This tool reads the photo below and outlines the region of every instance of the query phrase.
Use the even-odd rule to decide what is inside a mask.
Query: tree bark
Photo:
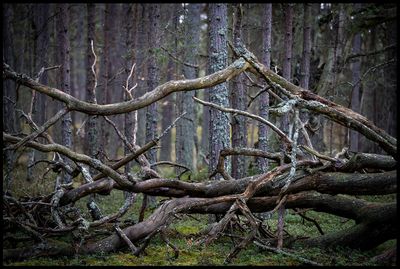
[[[92,41],[93,43],[93,49],[96,54],[95,46],[96,42],[95,35],[95,4],[87,4],[87,33],[86,64],[86,98],[87,102],[93,103],[97,103],[95,83],[96,78],[93,69],[96,73],[95,56],[92,50]],[[89,115],[87,126],[87,136],[86,142],[88,146],[88,155],[91,157],[96,157],[98,153],[98,144],[99,140],[98,135],[98,121],[96,116]],[[91,172],[94,173],[93,169]]]
[[[285,25],[284,30],[285,28],[284,45],[285,49],[284,56],[282,75],[287,81],[292,81],[292,76],[291,72],[292,66],[292,57],[293,35],[293,4],[284,4],[284,13]],[[287,133],[289,132],[289,115],[285,114],[282,118],[281,127],[282,130]],[[285,101],[288,98],[284,97]]]
[[[353,62],[351,66],[352,72],[352,90],[350,106],[353,111],[360,113],[360,96],[361,80],[360,82],[361,76],[361,63],[360,58],[356,58]],[[350,150],[358,152],[359,148],[359,133],[354,131],[350,130]],[[361,35],[359,32],[354,34],[353,43],[352,53],[357,54],[361,53]],[[357,11],[361,6],[361,4],[354,4],[354,7]]]
[[[311,4],[309,3],[304,4],[304,8],[303,39],[303,48],[301,61],[300,72],[301,77],[300,80],[300,87],[309,90],[310,69],[311,53],[311,24],[312,26],[311,19]],[[303,123],[307,122],[309,117],[305,111],[300,111],[300,118]],[[305,140],[305,139],[303,135],[299,140],[303,145]]]
[[[58,30],[57,36],[59,48],[60,58],[62,62],[61,73],[60,88],[67,94],[71,94],[70,71],[70,46],[68,30],[69,22],[69,17],[68,4],[57,4],[57,10],[59,13],[57,17],[57,21],[56,25]],[[61,130],[62,134],[62,144],[71,149],[73,144],[72,137],[72,121],[70,113],[69,113],[63,117]],[[72,182],[72,178],[68,173],[64,173],[63,182],[68,183]],[[71,166],[72,162],[67,158],[63,161]]]
[[[150,4],[148,11],[149,24],[148,33],[149,54],[148,67],[148,74],[147,87],[149,92],[156,88],[159,82],[159,66],[157,63],[157,56],[156,51],[159,47],[160,43],[160,36],[159,32],[160,22],[160,4]],[[152,140],[154,140],[157,134],[157,108],[156,103],[152,103],[147,107],[146,118],[146,138],[145,142],[149,142]],[[157,154],[155,149],[151,149],[148,153],[148,159],[151,165],[157,161]],[[153,207],[155,204],[155,197],[149,197],[149,202]]]
[[[228,55],[226,42],[227,40],[227,4],[208,4],[209,32],[209,72],[212,73],[221,70],[227,66]],[[213,171],[216,167],[220,150],[229,146],[230,142],[229,121],[229,117],[221,112],[211,109],[210,112],[210,128],[209,139],[210,143],[209,158],[209,172]],[[226,107],[229,105],[227,84],[223,83],[212,88],[210,95],[210,102]],[[230,162],[226,161],[225,166],[229,174],[230,172]]]
[[[263,21],[265,21],[265,25],[263,29],[263,38],[262,63],[268,68],[270,68],[271,56],[271,48],[272,18],[272,4],[264,4],[263,7]],[[268,128],[265,124],[259,123],[258,128],[258,149],[262,150],[266,152],[269,150],[268,145]],[[259,96],[259,116],[267,120],[269,119],[269,93],[266,91]],[[268,168],[268,160],[264,158],[257,158],[257,164],[259,172],[263,173],[267,172]]]
[[[7,62],[11,66],[15,66],[15,58],[13,48],[14,49],[12,20],[14,15],[13,12],[12,5],[8,4],[3,4],[2,13],[2,23],[3,37],[2,41],[3,47],[3,61]],[[16,130],[15,111],[14,107],[17,101],[16,99],[15,82],[13,81],[3,81],[3,102],[2,100],[3,108],[3,126],[4,130],[8,133],[14,133]],[[12,181],[12,169],[15,156],[13,150],[7,150],[3,152],[5,171],[4,177],[5,185],[4,191],[8,190]]]
[[[190,92],[177,93],[177,103],[178,111],[177,115],[180,115],[186,111],[186,115],[176,124],[176,158],[177,162],[184,165],[193,170],[194,165],[193,164],[194,139],[197,135],[196,124],[196,120],[194,108],[194,102],[192,98],[195,94],[195,90]],[[184,62],[192,64],[197,64],[197,57],[200,38],[200,12],[201,4],[196,4],[190,3],[187,8],[187,14],[185,26],[185,43]],[[183,74],[186,79],[192,79],[198,77],[197,72],[197,68],[185,65],[183,67]],[[178,173],[183,170],[178,169]]]
[[[247,146],[247,134],[246,121],[244,117],[239,115],[234,115],[231,120],[232,134],[232,147],[242,148]],[[246,109],[246,98],[245,93],[244,82],[243,84],[245,78],[243,74],[241,74],[233,79],[232,87],[230,91],[231,101],[231,107],[235,109],[244,110]],[[234,20],[233,35],[233,42],[235,46],[242,40],[242,20],[243,12],[241,4],[234,4],[235,14]],[[236,179],[244,177],[246,173],[246,161],[244,156],[236,156],[232,156],[232,169],[231,173],[232,177]]]

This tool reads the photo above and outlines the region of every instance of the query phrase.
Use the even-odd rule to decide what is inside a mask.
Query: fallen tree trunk
[[[316,211],[324,212],[355,220],[357,224],[343,231],[303,240],[296,240],[296,245],[327,247],[334,245],[345,246],[362,249],[370,249],[388,240],[396,237],[396,215],[397,207],[396,203],[383,204],[366,202],[359,199],[342,196],[333,196],[312,191],[288,195],[285,206],[287,208],[311,208]],[[154,232],[163,229],[171,220],[175,213],[206,213],[219,214],[227,212],[238,196],[224,196],[215,198],[176,198],[164,203],[150,216],[144,221],[122,230],[132,243],[139,242]],[[117,233],[94,243],[87,243],[78,252],[87,254],[103,252],[114,252],[125,246],[125,242]],[[271,197],[258,197],[249,199],[248,206],[252,212],[263,212],[271,210],[275,207],[279,197],[273,196]],[[25,250],[3,250],[4,257],[10,258],[27,257],[26,253],[22,255]],[[46,249],[46,256],[59,255],[61,250],[56,250],[53,245],[51,253]],[[63,245],[64,255],[74,254],[67,248]],[[36,250],[34,256],[40,255]]]

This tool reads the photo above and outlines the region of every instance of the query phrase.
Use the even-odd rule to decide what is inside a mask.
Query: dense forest
[[[263,265],[396,265],[397,236],[397,4],[370,3],[250,3],[164,3],[78,3],[2,4],[3,82],[3,265],[60,263],[61,256],[64,264],[91,264],[91,258],[103,259],[102,265],[120,265],[234,264]]]

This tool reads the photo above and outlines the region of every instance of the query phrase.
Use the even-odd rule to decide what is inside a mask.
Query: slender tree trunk
[[[33,30],[32,35],[34,37],[33,46],[33,58],[32,56],[33,65],[32,74],[35,76],[39,74],[41,68],[47,67],[47,60],[48,38],[48,29],[47,25],[48,11],[48,5],[44,4],[32,5],[33,10],[31,20]],[[36,92],[32,92],[31,107],[29,111],[32,120],[39,126],[45,122],[45,106],[46,95]],[[30,181],[34,180],[34,173],[33,175],[35,159],[44,157],[44,154],[31,149],[28,155],[27,180]],[[39,80],[40,83],[47,84],[47,73],[44,71]]]
[[[39,72],[42,67],[49,67],[48,59],[49,39],[49,29],[47,20],[49,16],[49,4],[38,4],[33,6],[35,10],[34,15],[34,22],[36,27],[35,30],[36,30],[35,37],[37,38],[35,51],[36,59],[35,72]],[[37,97],[36,106],[36,111],[35,115],[34,120],[38,125],[42,125],[45,121],[46,117],[45,111],[47,96],[40,93],[36,93]],[[48,75],[45,71],[40,78],[39,82],[45,85],[48,84]]]
[[[247,136],[246,119],[242,116],[238,115],[234,115],[231,120],[232,132],[232,147],[242,148],[246,147],[247,141]],[[241,74],[233,79],[232,87],[230,92],[232,103],[231,107],[235,109],[246,110],[246,98],[245,93],[244,82],[243,84],[245,78],[243,74]],[[235,4],[234,6],[235,14],[233,32],[233,41],[236,46],[242,41],[242,18],[243,12],[241,4]],[[236,156],[232,156],[232,177],[238,179],[244,177],[246,172],[245,160],[244,156]]]
[[[136,58],[137,80],[138,86],[134,96],[138,97],[142,95],[146,92],[147,64],[148,49],[147,42],[147,31],[146,27],[148,27],[148,18],[146,9],[148,9],[148,4],[138,4],[139,11],[139,15],[138,20],[142,22],[142,23],[138,25],[137,51],[138,51]],[[146,108],[138,109],[138,126],[137,139],[138,145],[145,145],[146,116]]]
[[[87,31],[86,66],[86,100],[91,103],[97,103],[96,97],[95,80],[95,75],[92,70],[92,67],[94,63],[95,57],[94,57],[91,45],[93,41],[93,49],[95,49],[96,40],[95,37],[95,4],[87,4]],[[89,116],[87,124],[87,136],[86,142],[88,145],[88,152],[89,156],[96,158],[98,153],[98,140],[99,142],[98,133],[98,121],[96,116]],[[96,66],[94,66],[94,70],[96,71]],[[92,174],[95,171],[91,171]]]
[[[110,69],[110,37],[112,29],[111,28],[112,21],[116,20],[111,15],[111,9],[113,9],[113,4],[106,2],[104,12],[104,29],[103,33],[104,37],[104,47],[101,59],[101,74],[99,83],[103,85],[100,93],[101,97],[101,103],[106,104],[110,103],[109,78],[111,78]],[[109,124],[102,119],[101,122],[100,148],[101,153],[102,152],[100,160],[105,161],[104,154],[108,154],[107,152],[108,148],[110,132]]]
[[[178,36],[179,15],[178,8],[179,4],[173,3],[175,4],[169,4],[167,8],[163,9],[162,12],[165,18],[168,22],[172,22],[172,30],[176,35],[168,35],[171,37],[167,40],[169,47],[173,52],[176,55],[178,51]],[[161,130],[165,130],[172,122],[175,114],[174,107],[175,106],[174,99],[175,95],[171,94],[164,98],[164,100],[161,104],[162,113],[161,126]],[[159,157],[160,161],[167,161],[171,160],[172,144],[172,137],[171,132],[167,132],[161,139],[161,143],[160,153]],[[177,66],[174,60],[169,56],[166,71],[166,81],[177,79]],[[176,140],[177,138],[177,134],[176,132]]]
[[[15,133],[16,130],[15,125],[15,106],[17,101],[16,98],[15,83],[10,80],[4,80],[3,83],[3,127],[5,132],[10,133]],[[11,5],[7,4],[3,4],[2,13],[3,16],[2,20],[3,24],[2,26],[3,34],[3,61],[10,65],[11,67],[15,67],[15,59],[13,49],[14,46],[12,36],[13,38],[13,29],[11,21],[13,20],[14,13]],[[10,187],[12,182],[12,169],[15,156],[13,150],[7,150],[3,152],[3,164],[5,168],[5,172],[4,177],[5,185],[3,185],[5,193]]]
[[[125,45],[126,52],[128,56],[125,60],[125,76],[127,79],[130,74],[133,63],[135,63],[136,36],[137,24],[137,5],[129,4],[124,4],[125,14],[125,36],[126,40]],[[137,123],[137,111],[124,114],[124,134],[128,141],[132,144],[136,144],[136,130],[135,126]],[[133,87],[136,76],[136,69],[134,69],[129,80],[129,87]],[[125,173],[129,173],[133,164],[129,163],[125,167]],[[130,150],[126,145],[124,148],[124,154],[126,155],[132,152]],[[130,100],[129,96],[125,91],[124,96],[124,100],[126,101]]]
[[[172,52],[176,54],[178,50],[178,29],[179,19],[178,8],[178,4],[171,4],[163,11],[168,21],[172,20],[173,30],[176,35],[172,36],[169,40],[170,48],[175,52]],[[162,103],[162,116],[161,129],[164,130],[172,123],[174,116],[174,95],[168,95]],[[160,161],[166,161],[171,160],[172,142],[172,137],[171,132],[167,132],[161,139],[160,157]],[[177,79],[177,67],[174,60],[170,57],[168,59],[166,81]]]
[[[227,42],[227,4],[217,3],[219,4],[208,4],[208,24],[209,46],[209,61],[208,63],[209,73],[213,73],[226,67],[228,59]],[[215,109],[210,109],[209,142],[209,161],[208,170],[210,174],[216,169],[219,157],[220,151],[230,146],[230,128],[229,124],[230,120],[228,115],[221,112]],[[212,88],[209,93],[209,100],[213,103],[225,107],[229,106],[227,83],[222,83]],[[228,174],[231,171],[230,160],[226,157],[224,166]],[[213,222],[219,219],[219,216],[209,215],[209,222]],[[221,180],[222,176],[219,174],[213,178],[216,180]]]
[[[262,62],[266,67],[270,68],[271,56],[271,44],[272,22],[272,5],[271,3],[263,5],[263,16],[262,20],[265,24],[264,25],[262,36]],[[259,123],[258,126],[258,149],[268,152],[268,129],[266,125]],[[268,121],[269,115],[269,93],[266,91],[259,96],[259,115]],[[257,158],[257,164],[259,173],[264,173],[268,171],[268,159],[264,158]]]
[[[361,61],[358,56],[351,65],[352,73],[352,86],[353,84],[351,99],[351,109],[356,112],[360,114],[360,92],[361,80],[360,82],[361,74]],[[359,133],[350,129],[350,150],[358,152],[359,148]],[[353,40],[353,44],[352,53],[357,54],[361,53],[361,35],[358,31],[354,36]],[[359,4],[355,4],[355,8],[356,10],[360,8],[361,4],[357,3]]]
[[[57,4],[57,10],[59,13],[57,16],[57,22],[58,36],[57,34],[59,48],[60,58],[62,62],[61,71],[61,80],[60,89],[67,94],[71,94],[70,81],[70,46],[68,30],[69,21],[69,17],[68,4]],[[62,145],[72,149],[72,121],[70,113],[69,113],[62,118],[62,125],[61,129],[62,135]],[[64,183],[70,183],[72,180],[71,176],[65,172],[63,180]],[[73,164],[71,160],[65,157],[64,162],[70,165]]]
[[[194,166],[193,164],[194,136],[197,136],[195,125],[196,127],[195,121],[196,119],[194,111],[194,100],[191,98],[195,95],[195,91],[188,92],[181,92],[177,93],[177,99],[178,115],[186,112],[185,116],[177,123],[176,128],[177,139],[176,142],[176,156],[177,162],[183,164],[192,170]],[[185,47],[184,60],[186,63],[195,64],[197,63],[197,55],[200,38],[200,12],[201,4],[192,4],[188,4],[188,8],[185,27]],[[197,68],[184,65],[183,68],[183,73],[186,79],[193,79],[197,77]]]
[[[304,6],[303,41],[303,46],[301,62],[300,69],[300,86],[305,89],[309,89],[310,70],[311,52],[311,24],[312,26],[311,19],[311,4],[309,3],[304,4]],[[300,111],[300,118],[304,124],[308,119],[308,113],[304,111]],[[299,136],[299,140],[301,144],[305,144],[305,140],[304,136]]]
[[[385,67],[385,80],[386,84],[385,95],[385,109],[386,107],[385,115],[388,115],[384,129],[387,132],[394,137],[397,137],[397,111],[398,106],[397,99],[398,101],[397,84],[397,78],[398,76],[397,69],[397,19],[388,23],[386,31],[386,38],[387,46],[396,45],[396,48],[389,50],[386,54],[386,61],[393,61]]]
[[[292,66],[292,57],[293,35],[293,4],[285,4],[284,7],[285,31],[284,42],[284,60],[283,65],[282,76],[289,81],[292,81],[292,76],[291,72]],[[289,133],[289,115],[287,114],[282,117],[281,129],[285,132]],[[285,101],[288,98],[284,97]]]
[[[226,67],[228,58],[227,47],[227,4],[209,4],[208,8],[209,14],[209,51],[209,73],[213,73]],[[210,118],[210,127],[209,131],[210,145],[209,172],[211,173],[216,167],[220,150],[230,146],[229,137],[230,137],[229,128],[229,119],[228,115],[214,109],[211,109]],[[210,92],[210,102],[226,107],[229,106],[227,83],[222,83],[212,88]],[[225,161],[225,168],[230,172],[230,161]],[[219,176],[214,179],[218,179],[221,177]]]
[[[149,21],[148,36],[149,52],[148,71],[148,75],[147,86],[149,92],[154,89],[158,86],[159,80],[159,66],[157,62],[157,58],[156,51],[159,47],[160,43],[159,31],[160,23],[160,4],[150,4],[148,11]],[[147,107],[146,118],[146,138],[145,142],[149,142],[155,138],[157,134],[157,108],[156,103],[153,103]],[[149,150],[148,159],[151,164],[157,161],[156,149],[151,149],[153,150]],[[154,206],[156,201],[154,196],[149,196],[149,204]]]
[[[377,126],[377,122],[378,116],[375,110],[376,108],[375,106],[377,86],[377,77],[374,75],[367,79],[364,83],[365,87],[363,87],[362,95],[360,103],[360,110],[361,114],[372,121]],[[377,152],[377,144],[373,143],[368,139],[364,136],[359,136],[359,152],[368,152],[373,153]],[[367,43],[366,47],[366,51],[372,51],[377,50],[377,35],[376,28],[372,28]],[[363,60],[362,66],[372,66],[376,64],[377,59],[376,55],[371,55]]]

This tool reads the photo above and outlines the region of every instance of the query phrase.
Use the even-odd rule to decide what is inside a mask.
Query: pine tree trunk
[[[361,61],[358,56],[351,65],[352,75],[352,86],[353,84],[351,99],[351,109],[359,114],[360,111],[360,92],[361,80],[360,82],[361,74]],[[350,129],[350,150],[358,152],[359,148],[359,133]],[[352,53],[355,54],[359,54],[361,51],[361,35],[359,32],[354,35]],[[356,10],[360,8],[362,4],[355,4],[355,8]]]
[[[263,7],[263,18],[262,21],[266,22],[263,29],[262,40],[262,63],[269,68],[271,60],[271,44],[272,22],[272,4],[265,4]],[[266,125],[259,123],[258,126],[258,149],[268,152],[268,129]],[[259,115],[268,121],[269,115],[269,93],[264,91],[259,97]],[[268,171],[268,159],[264,158],[257,158],[257,165],[259,173],[264,173]]]
[[[124,4],[125,24],[124,32],[125,44],[125,52],[128,56],[125,60],[125,76],[127,79],[130,74],[133,63],[135,63],[135,57],[137,29],[137,5],[128,4]],[[128,141],[133,145],[137,143],[136,138],[136,129],[135,127],[137,123],[137,110],[129,113],[124,114],[124,134]],[[129,87],[133,87],[136,79],[137,69],[135,68],[132,73],[132,75],[129,80]],[[129,173],[133,164],[129,163],[125,167],[125,173]],[[124,155],[131,153],[130,148],[124,145]],[[124,96],[124,100],[126,101],[130,100],[129,96],[125,91]]]
[[[149,92],[154,89],[158,86],[159,80],[159,66],[157,62],[157,57],[156,50],[159,49],[160,39],[159,35],[160,19],[160,4],[150,4],[148,10],[149,21],[148,36],[149,52],[148,69],[148,73],[147,88]],[[147,107],[146,118],[146,138],[145,142],[149,142],[155,138],[157,134],[157,108],[156,103],[153,103]],[[151,165],[157,161],[157,156],[156,151],[157,150],[153,149],[148,151],[148,159]],[[156,196],[149,196],[149,204],[154,205]]]
[[[60,89],[67,94],[71,94],[70,81],[70,46],[68,30],[69,21],[69,17],[68,4],[57,4],[57,10],[60,12],[57,17],[57,23],[56,23],[58,31],[57,35],[59,48],[60,57],[62,65],[61,68],[61,78]],[[67,113],[62,119],[61,129],[62,137],[62,145],[72,149],[72,121],[70,113]],[[70,183],[72,180],[71,176],[65,172],[63,179],[63,183]],[[65,158],[64,162],[72,166],[72,162],[67,158]]]
[[[146,9],[148,9],[148,5],[144,4],[138,4],[139,14],[138,20],[142,22],[142,23],[138,25],[137,50],[136,64],[137,74],[137,81],[138,85],[135,92],[135,97],[138,97],[142,95],[146,92],[147,64],[148,49],[147,42],[147,36],[148,18]],[[145,145],[146,116],[146,108],[138,109],[138,124],[137,141],[138,145]]]
[[[209,4],[208,8],[209,28],[209,73],[213,73],[226,67],[228,58],[227,43],[227,4]],[[221,112],[211,108],[210,119],[210,133],[209,135],[210,143],[209,174],[216,168],[220,151],[230,145],[230,137],[229,116]],[[221,106],[228,107],[229,105],[227,83],[223,83],[213,87],[210,91],[210,102],[214,103]],[[225,167],[228,173],[230,172],[230,163],[227,159],[225,162]],[[214,179],[221,179],[220,174]]]
[[[176,128],[177,135],[176,146],[176,156],[177,162],[182,164],[193,170],[193,164],[194,136],[197,136],[196,132],[195,123],[196,119],[194,111],[194,100],[191,98],[195,95],[195,91],[191,91],[189,92],[183,92],[177,93],[177,98],[178,116],[185,112],[186,112],[185,116],[177,123]],[[200,4],[188,4],[188,14],[186,19],[185,32],[185,47],[184,60],[186,63],[195,64],[197,63],[197,55],[200,39]],[[186,79],[192,79],[197,77],[197,68],[184,65],[183,69],[183,73]]]
[[[169,95],[164,98],[165,101],[162,102],[162,116],[161,129],[164,130],[170,126],[173,120],[174,116],[174,95]],[[167,161],[171,160],[172,142],[172,137],[171,132],[167,132],[161,139],[160,157],[160,161]],[[172,20],[173,30],[176,33],[178,33],[178,23],[179,17],[177,4],[170,4],[168,9],[167,7],[164,12],[169,20]],[[166,81],[177,79],[177,67],[173,59],[170,56],[168,59]],[[175,52],[175,55],[178,50],[178,36],[175,35],[169,39],[171,49]]]
[[[232,132],[232,147],[241,148],[246,147],[247,143],[247,136],[246,119],[242,116],[238,115],[234,115],[231,120]],[[243,74],[241,74],[234,78],[232,82],[232,86],[230,91],[231,103],[231,108],[242,110],[246,110],[246,98],[245,93],[244,82],[243,84],[245,78]],[[242,8],[241,4],[233,4],[235,14],[233,32],[233,42],[236,47],[242,40]],[[245,156],[241,156],[234,155],[232,158],[232,169],[231,173],[232,177],[238,179],[244,177],[246,172],[245,160]]]
[[[309,89],[310,70],[311,52],[311,4],[309,3],[304,4],[304,12],[303,35],[303,48],[300,69],[300,86],[305,89]],[[307,111],[300,111],[300,118],[303,123],[307,122],[309,117]],[[305,140],[304,136],[299,136],[299,141],[301,144],[305,144]]]
[[[16,99],[15,82],[11,80],[4,80],[3,83],[3,127],[5,132],[10,133],[15,133],[16,130],[15,125],[15,110],[14,106],[16,103]],[[13,50],[13,29],[11,21],[12,21],[14,16],[12,6],[8,4],[3,4],[2,12],[3,14],[2,20],[3,40],[3,61],[9,65],[15,68],[15,61]],[[7,150],[3,152],[3,163],[5,170],[4,177],[5,185],[3,185],[4,189],[4,193],[8,190],[12,181],[12,168],[15,156],[13,150]]]
[[[292,57],[293,35],[293,4],[284,4],[284,16],[285,22],[284,27],[285,31],[284,40],[284,59],[283,63],[282,76],[289,81],[292,81],[292,76],[291,72],[292,66]],[[285,133],[289,133],[289,115],[287,114],[282,117],[281,128]],[[288,98],[284,97],[284,101]]]
[[[87,31],[86,66],[86,100],[91,103],[97,103],[96,96],[96,89],[94,89],[95,83],[95,76],[92,70],[95,58],[93,54],[92,49],[91,42],[93,42],[94,50],[96,42],[95,35],[95,4],[87,4]],[[96,158],[98,153],[98,144],[99,140],[98,135],[98,121],[96,116],[89,116],[87,124],[87,136],[86,143],[88,146],[88,155],[92,157]],[[96,65],[94,69],[96,72]],[[90,172],[93,174],[94,170]]]

